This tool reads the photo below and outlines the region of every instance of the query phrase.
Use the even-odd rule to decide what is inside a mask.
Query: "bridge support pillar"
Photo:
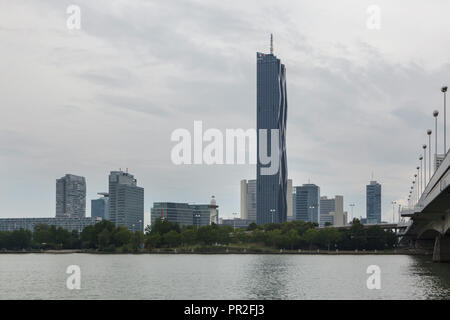
[[[450,237],[448,237],[439,235],[435,237],[435,241],[433,253],[433,261],[436,262],[450,262]]]

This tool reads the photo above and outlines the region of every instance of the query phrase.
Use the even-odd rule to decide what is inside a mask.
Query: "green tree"
[[[10,236],[10,248],[13,249],[26,249],[30,248],[31,245],[32,235],[31,231],[27,230],[20,228],[22,229],[12,231],[11,235]]]
[[[181,232],[181,240],[183,245],[185,246],[192,245],[196,240],[196,233],[194,229],[192,228],[183,228]]]
[[[137,252],[141,246],[144,242],[144,233],[141,231],[137,231],[132,234],[130,243],[131,249],[133,252]]]
[[[39,224],[34,227],[33,235],[33,239],[36,244],[40,247],[45,247],[44,243],[45,244],[51,244],[52,242],[50,230],[49,226],[46,224]]]
[[[80,238],[82,243],[82,247],[87,249],[90,248],[97,248],[97,240],[98,242],[96,230],[93,225],[89,225],[84,228],[81,233]]]
[[[250,236],[242,229],[238,228],[232,232],[232,237],[234,241],[234,242],[241,243],[245,243],[249,242],[250,238]]]
[[[161,237],[159,233],[147,233],[145,236],[145,247],[148,249],[158,248],[161,242]]]
[[[197,229],[197,239],[201,242],[207,245],[211,245],[215,243],[216,241],[216,234],[215,234],[213,226],[209,225],[205,225],[207,226],[202,226]]]
[[[181,244],[181,237],[180,233],[176,232],[175,230],[171,230],[163,235],[163,243],[172,248],[177,247]]]
[[[100,250],[104,250],[109,247],[111,243],[112,233],[112,232],[105,228],[98,234],[98,246]]]
[[[9,249],[10,239],[10,232],[6,232],[0,231],[0,249]]]
[[[149,229],[150,233],[158,233],[161,235],[163,235],[173,230],[179,233],[180,232],[180,228],[178,224],[177,223],[173,223],[166,219],[157,218],[151,225]]]
[[[253,222],[249,224],[247,228],[247,231],[253,231],[258,229],[258,225],[254,222]]]
[[[285,242],[286,244],[291,250],[298,247],[299,246],[300,238],[299,234],[298,233],[295,229],[290,229],[285,235]]]
[[[328,249],[326,250],[330,250],[330,246],[333,245],[337,244],[340,240],[341,239],[341,235],[339,231],[336,228],[332,227],[325,227],[327,228],[320,229],[317,235],[316,239],[319,245]]]
[[[266,240],[266,245],[277,247],[283,247],[285,243],[283,237],[282,233],[280,229],[273,229],[275,230],[267,231],[266,232],[267,236],[265,240]]]
[[[118,226],[114,231],[112,235],[112,242],[116,245],[114,246],[119,247],[126,246],[130,241],[131,237],[131,233],[126,227],[122,226]]]
[[[250,236],[250,241],[254,243],[266,243],[267,239],[267,233],[262,230],[257,229],[257,230],[252,231],[251,235]]]
[[[305,232],[301,237],[303,241],[305,241],[308,245],[310,250],[312,249],[312,245],[316,243],[317,243],[318,235],[318,231],[315,229],[309,229],[305,231]]]

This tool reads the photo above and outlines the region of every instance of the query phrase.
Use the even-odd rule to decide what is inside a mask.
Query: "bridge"
[[[447,152],[443,160],[430,179],[428,183],[424,183],[425,186],[422,191],[419,183],[415,183],[411,193],[413,196],[408,207],[404,208],[401,212],[401,216],[410,218],[412,222],[405,232],[400,240],[401,243],[406,243],[415,248],[421,248],[433,250],[433,261],[442,262],[450,262],[450,152]]]
[[[388,223],[368,224],[364,224],[363,227],[365,229],[370,228],[368,227],[376,226],[384,230],[391,230],[395,232],[398,236],[403,237],[407,229],[409,228],[410,224],[409,222],[401,222],[397,223]],[[343,226],[335,227],[337,229],[349,229],[353,226],[351,224]],[[321,229],[326,227],[318,227],[318,229]]]

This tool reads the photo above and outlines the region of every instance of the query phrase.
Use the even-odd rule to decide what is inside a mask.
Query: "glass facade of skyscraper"
[[[302,221],[319,223],[320,201],[320,189],[317,185],[313,184],[303,184],[305,185],[295,187],[295,192],[293,196],[295,203],[295,209],[294,214],[295,220],[302,220]]]
[[[186,226],[193,225],[198,227],[210,224],[210,209],[208,204],[192,204],[184,203],[162,202],[155,202],[151,210],[151,223],[153,224],[156,219],[160,218],[165,219],[173,223],[176,223],[180,226]]]
[[[126,172],[118,171],[112,171],[109,176],[109,219],[117,226],[124,226],[133,232],[138,230],[143,231],[144,219],[144,189],[137,186],[137,182],[133,175]]]
[[[257,199],[256,218],[257,224],[263,224],[271,222],[279,223],[287,220],[287,178],[286,139],[287,104],[286,89],[286,70],[284,65],[274,54],[269,54],[257,53],[257,126],[258,140],[257,149],[258,153],[257,172]],[[279,168],[275,174],[265,175],[261,169],[265,167],[269,167],[275,164],[262,165],[260,155],[260,129],[267,129],[267,155],[276,156],[278,159]],[[277,129],[279,134],[278,140],[278,150],[271,150],[271,130]]]
[[[369,185],[366,186],[366,211],[367,223],[370,224],[377,223],[381,223],[381,185],[375,181],[371,181]]]

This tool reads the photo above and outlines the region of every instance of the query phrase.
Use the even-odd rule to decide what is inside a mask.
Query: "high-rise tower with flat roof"
[[[366,186],[366,213],[367,223],[371,224],[374,223],[381,223],[381,184],[377,183],[377,181],[370,181],[370,184]]]
[[[84,218],[86,215],[86,181],[84,177],[70,174],[67,174],[63,177],[56,180],[56,218]]]
[[[137,180],[132,175],[127,172],[119,171],[112,171],[109,176],[109,201],[108,199],[109,207],[108,213],[109,215],[109,220],[117,226],[125,226],[131,231],[143,231],[144,217],[144,189],[137,186]]]
[[[314,184],[304,184],[301,186],[296,186],[294,197],[295,205],[294,220],[301,220],[307,222],[312,222],[319,223],[320,203],[320,187]]]

